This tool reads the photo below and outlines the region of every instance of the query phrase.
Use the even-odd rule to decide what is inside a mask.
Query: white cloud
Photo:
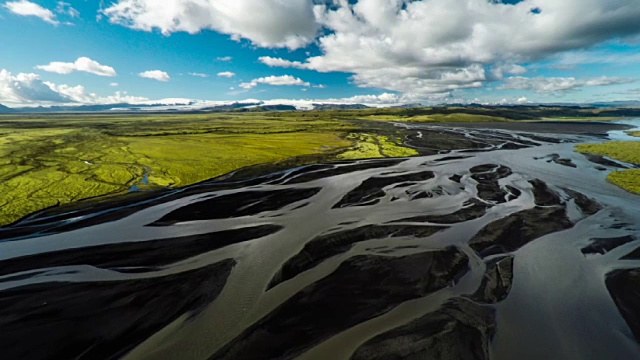
[[[305,0],[164,0],[162,6],[158,6],[157,0],[120,0],[101,11],[113,23],[144,31],[160,30],[163,34],[168,35],[174,32],[187,32],[192,34],[208,29],[230,35],[234,40],[247,39],[256,45],[263,47],[284,47],[295,49],[305,46],[314,40],[319,28],[314,18],[314,1]]]
[[[275,86],[302,86],[309,87],[312,85],[299,78],[294,77],[290,75],[285,75],[281,76],[273,76],[265,77],[254,79],[250,82],[240,84],[239,86],[244,89],[252,89],[261,84],[265,84]]]
[[[79,17],[80,15],[79,11],[72,7],[73,6],[69,3],[64,2],[60,0],[57,4],[56,11],[57,13],[67,15],[73,18]]]
[[[286,47],[294,49],[316,42],[320,49],[320,56],[308,56],[305,61],[291,61],[276,57],[262,57],[259,61],[268,66],[314,70],[322,72],[344,72],[353,74],[353,82],[360,87],[392,90],[416,99],[441,98],[458,89],[476,88],[511,75],[523,75],[526,71],[522,64],[555,57],[567,52],[584,50],[611,40],[640,40],[640,0],[527,0],[506,2],[501,0],[436,0],[422,1],[400,0],[167,0],[157,7],[157,0],[117,0],[102,11],[111,22],[146,31],[158,30],[167,35],[177,31],[194,33],[207,29],[230,35],[234,40],[247,39],[261,47]],[[566,59],[569,63],[584,60]]]
[[[59,25],[59,21],[56,20],[56,15],[52,11],[41,6],[35,3],[25,0],[20,0],[18,1],[12,1],[6,2],[3,6],[11,12],[17,15],[24,16],[32,16],[37,17],[48,23],[55,25]]]
[[[157,80],[159,81],[166,82],[170,80],[170,77],[168,73],[163,71],[157,70],[149,70],[151,71],[146,71],[139,73],[139,77]]]
[[[399,95],[388,93],[384,93],[379,95],[359,95],[351,97],[341,98],[315,99],[275,99],[261,101],[265,105],[275,105],[279,104],[296,106],[298,109],[305,110],[313,109],[315,104],[362,104],[374,107],[394,106],[403,103],[404,99]],[[258,102],[258,100],[245,100],[241,102]]]
[[[0,73],[0,103],[11,106],[29,106],[63,104],[71,105],[92,104],[117,104],[121,103],[144,104],[180,104],[190,109],[219,105],[230,104],[230,101],[209,101],[186,99],[171,99],[153,100],[143,97],[132,96],[124,92],[119,91],[110,96],[101,96],[87,91],[85,87],[80,85],[74,86],[63,84],[59,85],[41,80],[38,74],[20,74],[13,76],[9,71],[2,69]],[[315,103],[351,104],[358,103],[374,106],[394,105],[405,102],[405,98],[397,94],[385,93],[378,95],[360,95],[347,98],[315,99],[276,99],[263,101],[264,105],[287,104],[293,105],[301,109],[311,109]],[[249,104],[261,101],[253,99],[249,99],[239,102]],[[283,85],[288,81],[280,80],[277,82]],[[264,80],[259,83],[269,83],[274,81]],[[299,80],[292,82],[298,84]]]
[[[79,57],[76,61],[71,63],[63,62],[52,62],[47,65],[42,65],[36,66],[37,69],[60,74],[69,74],[75,71],[91,73],[97,75],[111,77],[116,76],[117,74],[114,68],[109,66],[103,65],[92,59],[85,57]]]
[[[312,99],[307,98],[303,99],[276,99],[266,100],[248,99],[232,101],[193,100],[187,106],[178,109],[185,109],[196,110],[213,106],[228,105],[234,103],[245,104],[248,106],[255,105],[256,103],[264,105],[290,105],[294,106],[300,110],[309,110],[314,108],[314,104],[364,104],[369,106],[378,107],[398,105],[403,101],[402,97],[394,94],[386,93],[378,95],[360,95],[346,98]]]
[[[603,86],[633,83],[635,79],[614,77],[603,77],[588,79],[577,79],[573,77],[538,77],[534,78],[520,77],[511,77],[506,79],[499,89],[504,89],[527,90],[534,91],[540,93],[557,93],[573,91],[585,87]]]
[[[207,29],[230,35],[234,40],[247,39],[257,46],[299,48],[316,41],[320,50],[320,56],[307,56],[306,61],[291,61],[276,57],[262,57],[259,61],[268,66],[314,70],[321,72],[344,72],[353,74],[353,82],[359,87],[386,89],[416,99],[439,99],[458,89],[483,87],[486,83],[527,72],[522,64],[556,57],[566,52],[581,51],[611,40],[640,40],[640,0],[527,0],[506,2],[501,0],[357,0],[167,0],[157,7],[157,0],[117,0],[102,11],[111,22],[146,31],[158,30],[167,35],[179,31],[194,33]]]
[[[51,82],[43,81],[39,75],[31,73],[21,73],[14,76],[9,70],[2,69],[0,72],[0,103],[12,106],[25,106],[63,104],[100,104],[133,103],[149,100],[143,97],[130,96],[125,92],[117,92],[113,95],[104,97],[98,95],[94,93],[88,93],[83,86],[72,86],[64,84],[58,85]]]
[[[337,0],[332,2],[316,0],[314,10],[317,22],[326,29],[317,40],[322,55],[309,57],[303,62],[271,57],[260,57],[260,62],[269,66],[315,70],[322,72],[352,72],[354,83],[361,87],[381,88],[396,91],[415,99],[441,98],[458,89],[482,87],[488,82],[498,80],[508,75],[521,75],[527,71],[520,64],[556,56],[564,52],[587,48],[615,39],[629,39],[640,34],[640,2],[636,0],[603,1],[599,0],[524,0],[511,5],[499,0],[439,0],[419,1],[397,0],[362,0],[356,1]]]
[[[491,70],[492,74],[498,79],[502,79],[506,75],[521,75],[526,73],[527,69],[522,66],[514,64],[500,64],[495,66]]]
[[[301,69],[307,69],[309,65],[296,61],[291,61],[284,59],[280,58],[276,58],[268,56],[264,56],[259,58],[260,62],[270,67],[294,68]]]
[[[20,73],[15,76],[5,68],[0,71],[0,103],[7,104],[16,104],[43,103],[56,103],[71,102],[70,98],[53,90],[40,79],[39,75],[31,73]]]
[[[236,76],[237,75],[233,72],[226,71],[224,72],[220,72],[216,75],[219,77],[221,77],[232,78]]]
[[[380,105],[388,105],[397,104],[403,101],[402,97],[396,94],[384,93],[380,95],[357,95],[352,97],[337,99],[329,99],[324,102],[330,102],[346,104],[350,104],[357,103],[361,104]]]
[[[218,57],[217,59],[218,61],[227,62],[231,61],[234,59],[230,56],[227,56],[223,57]]]
[[[81,104],[108,104],[131,103],[139,103],[150,99],[143,97],[130,96],[125,92],[116,91],[114,95],[102,97],[94,93],[88,93],[83,85],[71,86],[65,84],[59,85],[48,82],[43,82],[53,91],[62,95],[71,100],[70,102]]]
[[[189,73],[188,74],[195,77],[208,78],[209,76],[208,74],[202,73],[191,72]]]

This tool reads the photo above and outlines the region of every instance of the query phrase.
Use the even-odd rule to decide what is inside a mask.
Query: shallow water
[[[142,179],[136,184],[130,187],[129,192],[136,192],[140,191],[140,187],[143,186],[148,186],[149,184],[149,177],[151,172],[151,168],[144,166],[144,173]]]
[[[628,130],[613,130],[608,133],[609,139],[615,141],[640,141],[639,137],[629,135],[628,132],[634,132],[632,131],[640,132],[640,119],[628,119],[626,120],[616,121],[615,123],[617,124],[633,126],[633,128]]]
[[[239,353],[246,358],[281,351],[281,358],[322,359],[349,359],[369,340],[438,310],[452,298],[468,298],[480,288],[489,260],[498,256],[514,256],[513,284],[503,301],[479,304],[495,312],[495,331],[487,345],[491,359],[538,359],[542,358],[627,359],[640,357],[640,347],[605,287],[605,276],[614,269],[640,267],[640,261],[618,259],[640,246],[640,219],[637,214],[640,198],[605,182],[608,173],[572,150],[575,142],[601,141],[581,135],[535,134],[505,130],[446,128],[411,125],[417,140],[408,143],[415,147],[429,147],[428,131],[449,131],[487,145],[476,149],[459,149],[450,153],[399,160],[369,160],[292,169],[245,183],[203,184],[189,190],[181,190],[121,216],[114,215],[126,208],[40,220],[36,217],[16,225],[15,229],[40,229],[31,235],[7,236],[0,246],[0,300],[24,303],[24,307],[0,312],[0,326],[13,332],[31,334],[30,338],[0,337],[0,344],[7,354],[22,358],[47,358],[41,353],[83,359],[122,357],[129,359],[225,359]],[[383,291],[380,284],[363,284],[359,292],[349,292],[349,297],[362,297],[363,306],[345,309],[356,314],[369,305],[373,310],[354,326],[344,326],[348,319],[324,321],[320,313],[313,328],[291,316],[301,294],[315,294],[304,302],[322,308],[327,302],[328,290],[318,291],[318,286],[335,277],[349,260],[362,255],[384,261],[453,248],[468,259],[468,270],[446,286],[387,305],[368,298],[367,291]],[[533,179],[544,181],[562,202],[555,206],[565,210],[572,227],[531,240],[513,250],[484,255],[469,243],[485,227],[510,215],[537,207]],[[29,303],[36,295],[62,284],[88,287],[73,290],[87,303],[97,302],[101,306],[82,308],[82,317],[65,323],[61,317],[73,317],[73,308],[66,313],[55,312],[75,303],[54,291],[39,309]],[[336,251],[339,242],[356,236],[330,237],[369,226],[432,227],[436,233],[419,235],[395,231],[361,238]],[[483,198],[477,175],[469,170],[490,163],[510,169],[508,174],[486,185],[504,193],[499,199]],[[596,238],[611,238],[631,235],[637,239],[601,255],[585,255],[580,251]],[[487,210],[475,218],[443,223],[433,219],[465,209],[471,200],[480,202]],[[309,330],[294,354],[278,348],[278,340]],[[603,209],[592,215],[584,213],[571,191],[576,191],[600,204]],[[316,260],[286,277],[277,278],[284,266],[297,258]],[[278,336],[268,337],[252,324],[271,328],[283,322],[288,326]],[[321,251],[307,251],[304,246],[324,237],[335,243]],[[61,349],[51,336],[64,331],[68,349]],[[91,285],[129,286],[121,292]],[[100,317],[107,305],[111,312],[107,318]],[[553,162],[558,157],[576,167]],[[79,331],[90,324],[95,333]],[[496,169],[491,167],[483,176],[491,177]],[[83,223],[109,217],[108,222]],[[33,352],[33,345],[49,352]],[[203,279],[201,269],[211,269]],[[173,300],[171,291],[182,294]],[[74,224],[70,230],[55,230]],[[144,313],[139,320],[131,315]]]

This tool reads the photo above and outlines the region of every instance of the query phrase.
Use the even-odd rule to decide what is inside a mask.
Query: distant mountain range
[[[257,102],[242,103],[234,102],[235,103],[213,106],[211,106],[197,109],[200,111],[211,112],[220,112],[231,111],[253,107],[259,106],[263,103]]]
[[[278,100],[268,101],[250,100],[238,102],[191,101],[187,99],[168,99],[164,101],[133,104],[126,103],[102,105],[72,105],[44,107],[23,107],[11,108],[0,104],[0,114],[53,113],[81,113],[104,112],[123,112],[127,113],[146,112],[179,112],[183,113],[194,112],[225,112],[238,111],[242,112],[273,111],[320,110],[355,110],[371,108],[374,106],[361,104],[319,103],[320,102]],[[491,105],[483,104],[441,104],[436,107],[495,108],[495,107],[514,108],[540,107],[542,108],[561,107],[569,109],[600,108],[633,109],[640,109],[640,101],[615,101],[611,102],[605,102],[578,104],[572,103],[557,103],[535,104],[536,103],[502,105],[498,104]],[[386,105],[386,107],[399,108],[423,108],[422,104],[416,103],[406,104]]]
[[[274,105],[265,105],[259,106],[252,108],[246,108],[242,110],[255,111],[266,111],[264,112],[273,111],[294,111],[298,110],[296,107],[291,105],[276,104]]]
[[[118,111],[136,111],[145,109],[149,109],[161,106],[168,106],[164,104],[134,104],[122,103],[120,104],[94,105],[83,105],[57,106],[45,107],[41,106],[37,107],[29,107],[9,108],[1,104],[0,105],[0,113],[53,113],[76,112],[95,112]]]
[[[0,105],[0,113],[13,113],[14,111],[14,109],[12,109],[1,104]]]
[[[640,101],[614,101],[614,102],[592,103],[591,106],[598,107],[622,108],[640,108]]]
[[[296,102],[297,105],[272,103],[265,104],[265,102],[259,101],[232,102],[230,103],[208,102],[201,102],[194,101],[186,103],[173,103],[169,104],[161,103],[130,104],[126,103],[102,105],[77,105],[41,107],[26,107],[10,108],[0,104],[0,113],[62,113],[71,112],[76,113],[99,112],[213,112],[248,111],[285,111],[308,110],[314,109],[318,110],[357,109],[365,109],[371,107],[361,104],[345,104]]]
[[[313,104],[314,110],[353,110],[366,109],[371,107],[366,105],[360,104],[330,104],[328,103],[326,104],[315,103]]]

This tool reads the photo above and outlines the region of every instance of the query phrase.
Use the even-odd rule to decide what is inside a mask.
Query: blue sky
[[[630,23],[640,15],[640,4],[636,1],[615,0],[623,9],[609,9],[607,1],[585,0],[597,3],[590,14],[581,13],[571,14],[570,2],[561,7],[548,0],[511,1],[507,4],[487,3],[484,11],[496,13],[472,19],[479,0],[429,1],[361,0],[319,8],[321,1],[291,0],[291,5],[277,4],[277,0],[210,0],[210,9],[200,8],[190,14],[194,0],[167,0],[163,9],[153,0],[98,1],[68,0],[66,4],[52,0],[0,0],[0,71],[0,103],[12,105],[51,105],[50,96],[41,95],[38,91],[57,91],[65,102],[88,103],[113,102],[114,92],[140,99],[180,98],[233,101],[247,99],[345,99],[357,102],[385,103],[406,102],[432,103],[462,101],[499,102],[528,102],[640,100],[640,25]],[[88,58],[115,71],[115,76],[102,76],[83,71],[59,73],[41,68],[53,62],[73,63],[79,58]],[[556,35],[541,29],[537,23],[544,15],[557,22]],[[139,74],[152,70],[162,71],[171,78],[167,81],[144,78]],[[506,11],[514,17],[514,27],[499,18]],[[580,33],[585,27],[603,28],[602,32]],[[256,7],[253,17],[235,13]],[[448,23],[440,24],[437,14],[446,14]],[[37,79],[24,80],[19,74],[35,74]],[[470,22],[476,25],[465,33],[459,30]],[[520,25],[517,16],[532,23],[530,27]],[[216,74],[232,71],[234,77],[221,77]],[[495,28],[494,35],[477,30]],[[568,23],[578,15],[588,19]],[[281,60],[277,67],[267,59]],[[465,11],[454,3],[469,5]],[[629,21],[627,26],[608,26]],[[541,9],[539,15],[532,12],[533,7]],[[411,16],[415,21],[401,20]],[[244,23],[241,16],[251,18]],[[136,10],[132,17],[127,10]]]

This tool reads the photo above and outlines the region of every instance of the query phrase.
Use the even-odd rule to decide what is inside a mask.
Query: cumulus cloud
[[[237,75],[233,72],[226,71],[224,72],[220,72],[216,75],[219,77],[221,77],[232,78],[236,76]]]
[[[308,99],[275,99],[263,101],[264,105],[275,105],[280,104],[296,106],[299,109],[306,110],[310,110],[314,108],[314,104],[364,104],[369,106],[378,107],[391,106],[401,104],[403,101],[402,97],[398,95],[389,93],[384,93],[379,95],[359,95],[351,97],[342,98]],[[248,102],[258,102],[258,100],[244,100]]]
[[[157,0],[120,0],[101,11],[113,23],[144,31],[150,31],[157,29],[166,35],[176,32],[187,32],[192,34],[207,29],[230,35],[234,40],[247,39],[260,47],[284,47],[296,49],[313,42],[319,29],[319,24],[315,21],[313,0],[164,0],[162,6],[158,6]]]
[[[41,6],[35,3],[25,0],[20,0],[18,1],[12,1],[6,2],[3,6],[11,12],[17,15],[24,16],[30,16],[37,17],[48,23],[55,25],[59,25],[59,21],[56,20],[56,15],[52,11]]]
[[[0,103],[11,104],[21,104],[38,103],[42,102],[47,103],[56,103],[71,102],[72,100],[67,96],[51,89],[47,84],[42,81],[39,75],[31,73],[20,73],[14,76],[9,70],[2,69],[0,72]]]
[[[103,65],[87,57],[80,57],[74,62],[52,62],[47,65],[42,65],[36,66],[37,69],[60,74],[69,74],[75,71],[91,73],[96,75],[110,77],[116,76],[117,74],[114,68],[109,66]]]
[[[58,85],[51,82],[43,81],[39,75],[31,73],[20,73],[15,76],[5,68],[0,71],[0,103],[13,106],[65,104],[100,104],[133,103],[149,100],[143,97],[130,96],[125,92],[116,92],[114,95],[103,97],[96,94],[87,92],[83,86],[72,86],[64,84]]]
[[[282,76],[273,76],[265,77],[254,79],[250,82],[240,84],[239,86],[244,89],[252,89],[256,87],[260,84],[265,84],[275,86],[299,86],[310,87],[311,85],[310,83],[303,80],[290,75],[284,75]]]
[[[284,59],[280,58],[276,58],[268,56],[264,56],[259,58],[260,62],[270,67],[294,68],[301,69],[307,69],[309,65],[301,62],[295,61],[291,61]]]
[[[352,97],[337,99],[330,99],[325,101],[331,102],[342,103],[348,104],[351,103],[356,103],[382,105],[388,105],[397,104],[402,101],[402,97],[396,94],[384,93],[380,95],[357,95]]]
[[[262,57],[259,62],[272,67],[305,69],[323,72],[344,72],[353,74],[353,82],[360,87],[385,89],[418,99],[443,97],[458,89],[482,87],[487,83],[527,72],[522,65],[572,51],[581,51],[610,40],[640,39],[640,2],[636,0],[529,0],[515,1],[487,0],[288,0],[167,0],[159,7],[154,0],[118,0],[102,11],[112,22],[144,31],[158,30],[167,35],[177,31],[194,33],[207,29],[230,35],[236,40],[247,39],[257,46],[299,48],[316,41],[320,50],[320,56],[309,56],[303,61],[293,61],[276,57]]]
[[[247,39],[258,47],[298,49],[314,42],[318,44],[320,56],[307,55],[305,61],[292,61],[277,57],[261,57],[259,61],[267,66],[352,74],[352,82],[361,88],[375,88],[401,94],[406,99],[420,100],[445,98],[456,90],[482,87],[491,82],[523,74],[528,70],[521,66],[544,59],[559,60],[560,66],[568,67],[576,63],[593,63],[589,54],[581,54],[609,41],[640,41],[640,0],[532,0],[511,1],[493,0],[252,0],[167,0],[159,7],[156,0],[114,0],[101,12],[113,23],[144,31],[159,31],[166,35],[176,32],[196,33],[203,30],[211,30],[230,35],[235,40]],[[38,16],[52,23],[58,22],[53,14],[47,16],[46,9],[40,7]],[[607,59],[604,53],[598,61],[619,61],[634,62],[632,56],[622,60]],[[35,4],[22,0],[6,4]],[[221,56],[220,61],[232,59]]]
[[[610,85],[627,84],[636,81],[630,78],[610,77],[605,76],[591,79],[577,79],[573,77],[538,77],[534,78],[520,77],[512,77],[505,79],[504,83],[498,88],[503,89],[528,90],[540,93],[557,93],[573,91],[585,87],[605,86]]]
[[[158,70],[148,70],[150,71],[145,71],[138,74],[139,77],[151,79],[159,81],[166,82],[170,80],[170,75],[166,72]]]
[[[44,82],[51,90],[65,97],[71,101],[65,101],[80,104],[108,104],[131,103],[138,103],[150,100],[145,97],[130,96],[125,92],[116,91],[114,95],[103,97],[96,94],[87,92],[84,86],[80,85],[74,86],[70,86],[65,84],[59,85],[48,82]]]
[[[524,67],[519,65],[513,64],[500,64],[493,67],[491,71],[493,75],[494,75],[496,79],[502,79],[506,75],[518,75],[525,74],[528,70]]]
[[[314,99],[310,98],[298,99],[275,99],[267,100],[247,99],[235,102],[248,104],[261,103],[264,105],[290,105],[294,106],[300,110],[310,110],[314,108],[314,104],[364,104],[369,106],[378,107],[390,106],[397,105],[403,102],[402,97],[398,95],[389,93],[385,93],[378,95],[359,95],[351,97],[341,98],[334,98]],[[202,102],[197,102],[196,108],[208,107],[218,105],[232,104],[228,101],[204,101]]]
[[[564,52],[588,48],[612,39],[629,38],[640,34],[640,2],[633,0],[604,1],[600,0],[525,0],[514,3],[484,0],[439,0],[421,1],[399,0],[362,0],[356,1],[337,0],[332,2],[318,2],[314,9],[316,20],[326,31],[317,39],[322,55],[309,57],[303,62],[270,57],[259,58],[261,63],[275,67],[306,69],[324,72],[341,72],[352,73],[354,82],[361,87],[382,88],[402,93],[413,98],[441,98],[453,90],[480,87],[509,75],[521,75],[527,71],[520,64],[552,57]]]

